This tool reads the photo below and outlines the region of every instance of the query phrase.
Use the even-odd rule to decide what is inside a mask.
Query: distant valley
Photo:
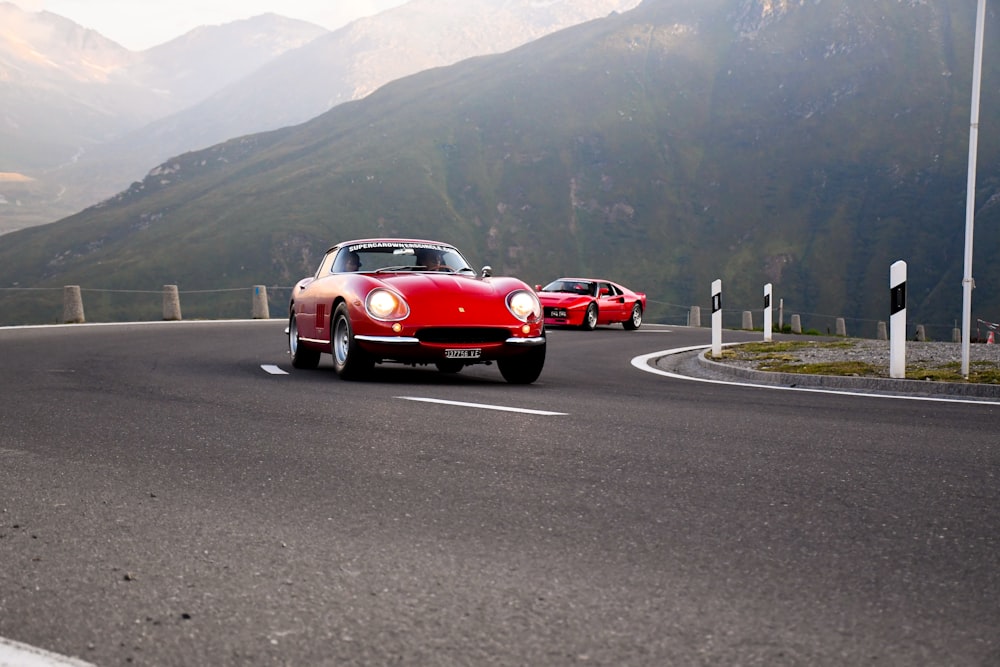
[[[0,127],[0,234],[71,215],[124,189],[165,159],[236,137],[304,122],[345,101],[360,98],[392,79],[478,55],[507,50],[560,28],[634,7],[639,0],[558,0],[554,2],[471,0],[460,4],[443,0],[415,0],[330,33],[318,26],[270,14],[224,25],[201,28],[138,54],[54,14],[26,12],[9,3],[0,1],[0,117],[7,119]]]

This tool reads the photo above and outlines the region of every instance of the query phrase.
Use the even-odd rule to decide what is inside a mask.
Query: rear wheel
[[[370,371],[374,364],[372,359],[358,344],[354,336],[347,305],[341,303],[334,312],[332,327],[332,352],[334,368],[337,374],[343,379],[348,380],[359,379],[363,377]]]
[[[598,320],[598,309],[597,304],[592,302],[589,305],[585,313],[581,328],[588,331],[594,330],[596,328]]]
[[[642,322],[642,306],[638,303],[634,303],[629,320],[623,321],[623,327],[627,330],[633,330],[638,329]]]
[[[313,348],[308,348],[301,343],[297,326],[297,318],[293,311],[290,317],[288,328],[288,345],[292,366],[298,369],[316,369],[319,363],[321,352]]]
[[[498,360],[497,364],[501,374],[508,383],[517,384],[529,384],[534,382],[540,375],[544,365],[546,349],[546,345],[542,344],[514,357]]]

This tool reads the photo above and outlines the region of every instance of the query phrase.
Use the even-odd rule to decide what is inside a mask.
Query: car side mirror
[[[534,287],[534,288],[536,292],[540,292],[542,290],[542,286],[540,284],[536,284]]]
[[[487,278],[492,276],[492,266],[487,265],[482,268],[481,275],[482,278]]]

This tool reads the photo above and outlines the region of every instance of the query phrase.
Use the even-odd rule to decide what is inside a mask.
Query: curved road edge
[[[735,367],[705,359],[701,352],[711,345],[698,345],[657,351],[636,357],[631,360],[631,365],[642,371],[678,379],[716,384],[819,393],[927,401],[1000,405],[1000,386],[935,382],[911,380],[775,373]]]

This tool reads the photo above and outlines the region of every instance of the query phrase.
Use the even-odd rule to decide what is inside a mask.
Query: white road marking
[[[548,416],[563,416],[569,413],[510,407],[495,405],[464,402],[420,397],[398,396],[399,399],[411,401],[432,403],[464,407],[529,414]]]
[[[288,375],[289,373],[283,370],[279,367],[275,365],[264,364],[260,367],[266,372],[273,375]]]
[[[75,658],[68,657],[53,653],[22,643],[0,637],[0,667],[96,667],[92,664]]]
[[[703,349],[708,349],[710,344],[665,350],[635,357],[631,361],[631,365],[642,371],[677,379],[714,384],[817,393],[844,395],[873,398],[884,398],[931,402],[961,403],[983,405],[1000,405],[1000,401],[978,400],[944,397],[917,396],[903,394],[871,393],[847,390],[843,390],[809,387],[763,384],[741,381],[732,381],[702,378],[682,375],[659,369],[649,365],[649,361],[656,358]],[[739,343],[729,343],[734,345]]]

